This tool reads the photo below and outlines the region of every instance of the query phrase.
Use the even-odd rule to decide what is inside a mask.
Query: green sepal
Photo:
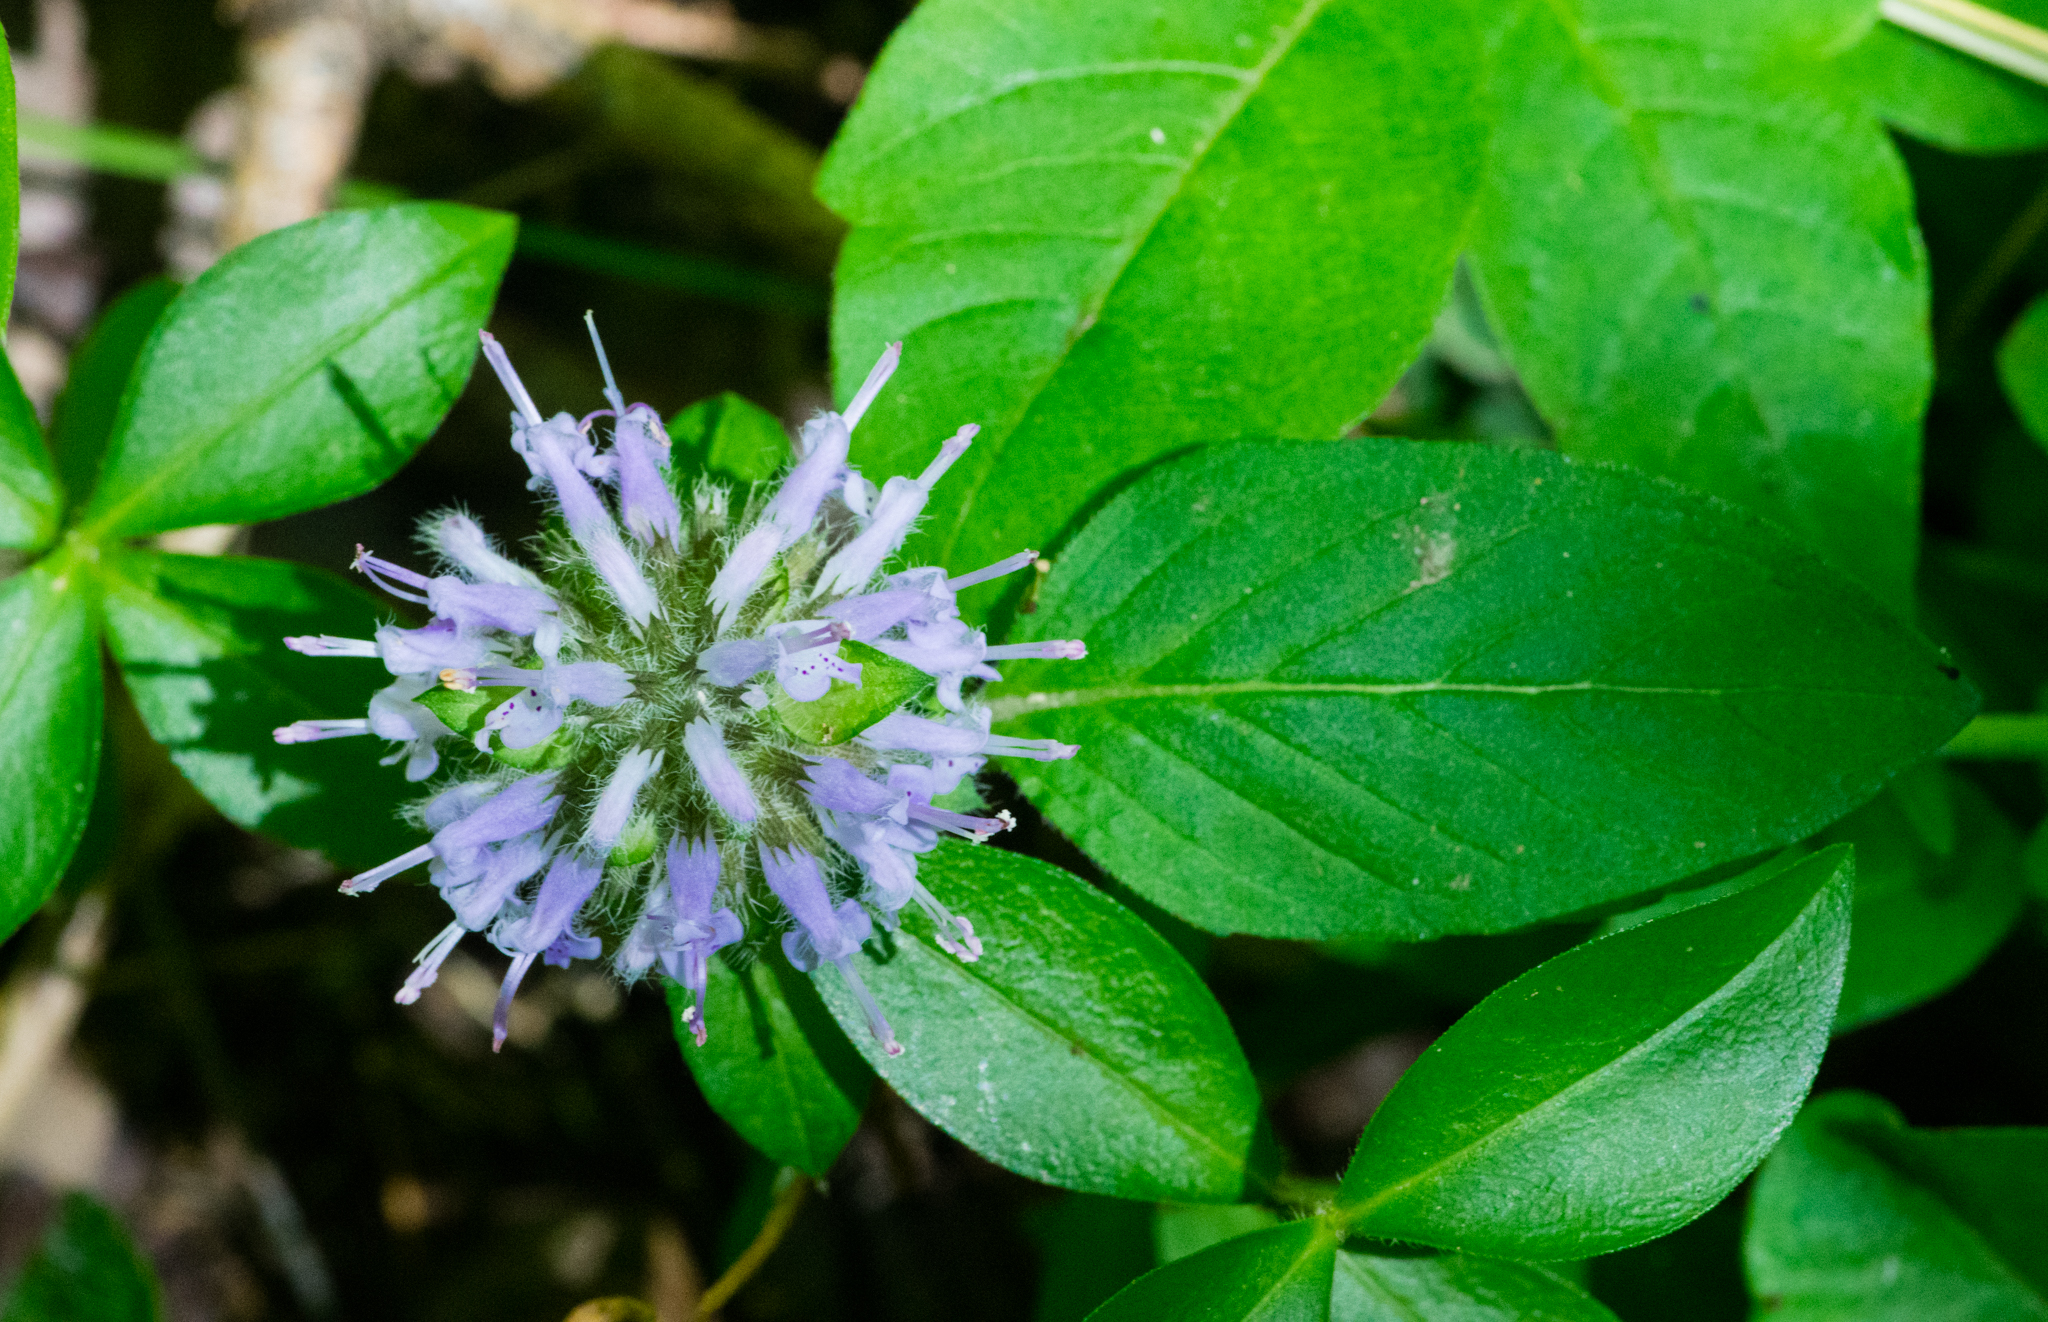
[[[790,697],[778,684],[769,689],[771,709],[789,733],[814,744],[829,746],[846,742],[923,693],[933,683],[930,675],[871,646],[850,641],[841,644],[840,659],[862,666],[861,683],[857,686],[834,678],[826,695],[812,702],[800,702]]]

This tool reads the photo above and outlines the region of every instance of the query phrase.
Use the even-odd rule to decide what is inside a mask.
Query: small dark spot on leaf
[[[1759,1298],[1759,1305],[1764,1312],[1776,1311],[1782,1307],[1782,1296],[1769,1295]]]
[[[1937,662],[1936,667],[1945,677],[1951,680],[1960,680],[1962,673],[1959,668],[1947,663]]]
[[[1084,1045],[1079,1039],[1070,1041],[1070,1054],[1077,1057],[1086,1055],[1086,1050]]]
[[[1706,293],[1694,293],[1689,296],[1688,303],[1692,310],[1701,314],[1705,314],[1711,311],[1711,305]]]

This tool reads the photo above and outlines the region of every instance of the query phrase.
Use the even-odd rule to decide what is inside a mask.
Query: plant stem
[[[782,1184],[755,1238],[734,1262],[702,1295],[693,1316],[699,1322],[712,1316],[745,1285],[774,1252],[794,1220],[813,1184],[811,1177],[792,1168],[785,1168],[780,1178]]]
[[[1893,24],[2033,81],[2048,86],[2048,33],[1968,0],[1881,0],[1880,15]]]
[[[1941,752],[1946,757],[1985,760],[2048,760],[2048,713],[1995,713],[1976,717]]]

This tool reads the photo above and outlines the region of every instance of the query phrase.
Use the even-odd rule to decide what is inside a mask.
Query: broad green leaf
[[[491,711],[519,692],[518,686],[489,686],[471,690],[432,688],[416,699],[456,734],[470,741],[481,732]],[[501,734],[493,733],[488,741],[490,757],[524,771],[560,769],[573,763],[581,740],[577,731],[566,725],[538,743],[518,750],[506,747]]]
[[[1358,1233],[1526,1260],[1588,1257],[1656,1238],[1708,1210],[1762,1159],[1802,1102],[1824,1050],[1847,955],[1853,869],[1849,850],[1837,846],[1743,893],[1588,943],[1530,971],[1471,1010],[1421,1056],[1376,1111],[1344,1178],[1340,1203]]]
[[[798,702],[776,685],[769,693],[772,712],[787,730],[807,742],[828,746],[846,742],[927,690],[933,681],[925,672],[866,644],[850,641],[840,644],[840,659],[862,666],[861,683],[856,685],[834,678],[826,695],[810,702]]]
[[[1617,1322],[1609,1310],[1569,1282],[1538,1266],[1453,1254],[1399,1257],[1344,1250],[1337,1255],[1329,1322]]]
[[[711,959],[705,1009],[706,1042],[700,1047],[682,1016],[693,998],[678,983],[665,984],[682,1056],[713,1109],[768,1159],[823,1179],[857,1128],[874,1077],[846,1041],[807,978],[791,969],[779,956],[769,954],[737,970],[723,959]]]
[[[91,537],[136,536],[195,524],[268,520],[367,492],[395,472],[432,433],[468,379],[482,326],[511,250],[516,223],[508,216],[443,203],[422,203],[326,215],[250,241],[208,270],[173,301],[147,342],[116,418],[98,484],[80,518]]]
[[[793,452],[788,432],[774,415],[731,391],[689,406],[667,423],[672,441],[695,457],[697,465],[719,477],[744,483],[768,480],[792,460]]]
[[[2048,1319],[2048,1199],[2048,1129],[1910,1129],[1887,1103],[1865,1093],[1833,1093],[1812,1102],[1762,1169],[1752,1197],[1745,1251],[1747,1273],[1764,1315],[1787,1322],[2019,1322]]]
[[[1992,153],[2028,151],[2048,146],[2048,88],[1887,22],[1877,22],[1859,43],[1836,61],[1837,71],[1873,114],[1907,134],[1950,151]],[[2037,26],[2048,26],[2048,5],[2039,0],[2003,0],[1990,7]]]
[[[1422,345],[1445,295],[1475,190],[1487,131],[1475,79],[1483,56],[1465,5],[1406,0],[1214,0],[1084,6],[1029,0],[993,9],[977,0],[928,0],[895,33],[822,170],[819,194],[854,226],[837,267],[833,343],[840,398],[848,398],[888,341],[905,341],[904,364],[856,434],[856,457],[872,478],[922,470],[938,441],[969,421],[983,426],[976,444],[948,474],[915,554],[965,570],[1052,539],[1121,472],[1195,442],[1245,435],[1333,436],[1377,402]]]
[[[912,917],[890,943],[872,942],[854,964],[893,1025],[904,1052],[888,1057],[867,1030],[860,1008],[832,968],[821,969],[815,984],[866,1060],[908,1104],[989,1160],[1030,1178],[1081,1191],[1148,1199],[1235,1201],[1262,1177],[1253,1169],[1259,1094],[1222,1011],[1192,969],[1153,930],[1105,895],[1057,868],[1001,850],[950,843],[920,858],[920,879],[948,908],[972,921],[985,946],[980,960],[966,964],[938,948],[922,915]]]
[[[84,1193],[66,1194],[39,1246],[12,1283],[4,1308],[0,1308],[0,1322],[156,1322],[162,1315],[157,1282],[150,1266],[138,1253],[125,1229],[109,1210]]]
[[[51,440],[64,486],[77,498],[93,490],[121,401],[147,339],[181,287],[174,281],[159,276],[130,287],[103,312],[72,358],[68,380],[55,406]]]
[[[1276,1225],[1280,1220],[1278,1213],[1260,1204],[1165,1204],[1157,1207],[1153,1224],[1153,1236],[1157,1262],[1164,1265],[1195,1254],[1215,1244]]]
[[[1921,416],[1931,381],[1928,274],[1906,173],[1884,131],[1812,58],[1868,20],[1867,3],[1747,5],[1739,17],[1724,6],[1615,0],[1519,0],[1495,41],[1490,90],[1502,110],[1473,242],[1478,278],[1511,360],[1566,453],[1628,462],[1770,515],[1897,608],[1909,603],[1917,533]]]
[[[1919,838],[1897,794],[1887,792],[1817,838],[1821,844],[1842,842],[1854,845],[1857,877],[1851,949],[1835,1024],[1838,1032],[1880,1019],[1936,996],[1963,979],[2000,943],[2018,916],[2024,896],[2017,832],[1978,787],[1942,767],[1940,776],[1958,812],[1952,849],[1943,855]]]
[[[2033,301],[1999,346],[1997,364],[2000,380],[2015,411],[2036,440],[2048,447],[2048,295]]]
[[[63,498],[47,445],[32,405],[24,393],[10,361],[0,353],[0,550],[40,550],[52,541],[60,525]]]
[[[1330,1317],[1332,1282],[1338,1235],[1328,1223],[1318,1219],[1298,1221],[1231,1239],[1158,1269],[1138,1279],[1090,1314],[1088,1322],[1155,1322],[1169,1317],[1177,1322],[1326,1322]]]
[[[110,553],[103,564],[108,639],[145,724],[190,781],[231,820],[351,865],[381,862],[418,842],[395,815],[410,793],[399,768],[378,766],[388,747],[372,736],[281,746],[273,740],[274,729],[300,719],[360,717],[373,693],[392,679],[375,660],[309,657],[285,649],[283,637],[310,634],[368,637],[380,620],[376,602],[337,576],[298,564],[244,557],[211,558],[137,551]]]
[[[1085,639],[1088,659],[1005,667],[994,708],[1013,730],[1080,744],[1076,759],[1014,770],[1025,791],[1080,847],[1147,899],[1212,930],[1295,937],[1365,934],[1402,940],[1502,930],[1601,905],[1799,840],[1866,800],[1894,773],[1927,757],[1964,723],[1976,700],[1946,659],[1872,599],[1761,521],[1617,466],[1579,464],[1547,452],[1369,439],[1342,443],[1231,445],[1157,467],[1103,509],[1059,559],[1025,627],[1032,637]]]
[[[0,865],[0,938],[12,933],[36,911],[58,883],[82,833],[93,797],[101,739],[103,688],[97,626],[77,562],[62,552],[0,583],[0,728],[7,733],[0,745]]]

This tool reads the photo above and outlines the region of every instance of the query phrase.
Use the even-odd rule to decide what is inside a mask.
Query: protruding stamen
[[[398,1004],[409,1005],[415,1003],[426,988],[434,984],[441,966],[453,951],[467,930],[458,920],[445,928],[416,956],[415,967],[393,998]]]
[[[522,416],[529,425],[539,424],[544,418],[511,364],[501,344],[487,331],[479,331],[483,353]]]
[[[380,654],[377,642],[327,635],[286,637],[283,641],[289,649],[306,655],[325,657],[377,658]]]
[[[946,586],[956,592],[971,586],[1001,577],[1030,566],[1036,561],[1037,551],[1027,549],[984,568],[961,576],[949,579]]]
[[[942,443],[939,455],[931,462],[917,480],[917,485],[929,491],[967,450],[980,429],[979,424],[969,424],[960,428],[955,436]]]
[[[927,501],[932,485],[969,446],[979,427],[969,423],[943,444],[939,455],[915,481],[893,476],[884,486],[869,526],[829,560],[820,575],[818,592],[827,595],[841,595],[859,590],[889,556],[898,548]]]
[[[594,321],[594,312],[586,310],[585,322],[605,381],[603,393],[614,412],[615,417],[624,411],[623,397],[617,386],[612,369]]]
[[[302,720],[273,730],[273,739],[280,744],[293,744],[370,734],[371,730],[368,718],[346,718],[348,719]]]
[[[431,845],[421,845],[379,866],[344,880],[339,888],[342,893],[353,895],[365,894],[373,890],[384,881],[411,868],[431,861],[435,855]]]
[[[784,655],[824,646],[851,638],[854,632],[851,626],[841,621],[835,621],[819,628],[807,632],[782,634],[779,638],[779,644]]]
[[[1054,640],[1035,643],[993,646],[986,649],[983,658],[990,661],[1024,659],[1084,659],[1087,654],[1085,642],[1078,640]]]
[[[425,576],[379,558],[358,543],[351,568],[364,574],[391,595],[420,604],[428,604],[428,598],[420,593],[408,591],[398,585],[425,590],[431,581]]]
[[[877,397],[898,366],[902,352],[902,341],[889,344],[841,415],[849,432],[856,426]]]
[[[518,987],[538,956],[538,952],[515,955],[505,976],[493,1012],[493,1053],[499,1052],[509,1033],[509,1014]]]
[[[895,1057],[904,1053],[904,1047],[897,1041],[892,1028],[878,1003],[857,972],[849,956],[831,961],[844,980],[849,990],[861,1007],[870,1032],[888,1056]]]

